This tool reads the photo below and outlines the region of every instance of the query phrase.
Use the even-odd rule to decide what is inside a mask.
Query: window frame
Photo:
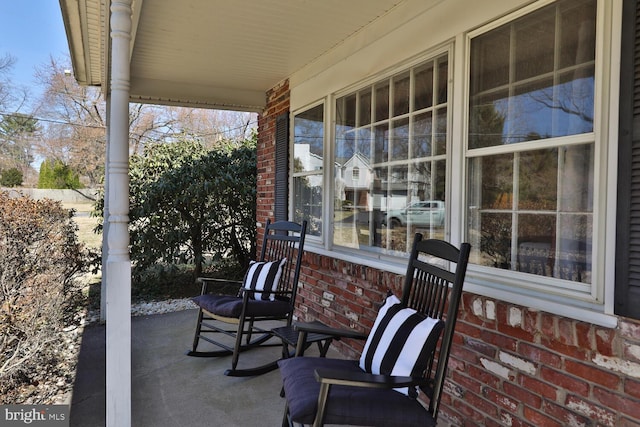
[[[622,22],[622,0],[597,0],[594,111],[594,175],[592,283],[592,293],[588,297],[557,293],[553,285],[557,279],[529,274],[527,286],[515,288],[512,270],[501,276],[496,274],[499,269],[469,265],[465,291],[605,326],[614,326],[617,319],[613,315],[613,301],[615,269],[615,230],[617,171],[617,127],[618,113],[617,98],[619,91],[617,75],[620,56],[620,30],[617,26]],[[467,145],[469,104],[470,54],[471,38],[553,3],[556,0],[539,0],[483,18],[482,23],[471,23],[459,31],[452,32],[446,40],[442,40],[418,54],[412,54],[390,66],[383,67],[364,78],[349,73],[350,79],[324,90],[317,82],[292,90],[292,95],[299,105],[306,103],[305,107],[296,108],[292,115],[323,101],[325,106],[325,123],[324,170],[324,188],[323,207],[324,232],[320,239],[308,239],[309,250],[322,255],[399,274],[405,274],[405,260],[399,257],[333,246],[333,227],[334,197],[332,164],[334,155],[336,99],[406,70],[447,50],[449,57],[449,82],[446,190],[447,212],[445,238],[455,244],[465,240],[467,217]],[[573,144],[580,144],[584,138],[582,134],[576,137],[562,137]],[[327,72],[327,76],[339,76],[336,72],[343,69],[341,65]],[[553,146],[557,141],[550,140],[535,147],[541,149],[546,144]],[[477,150],[494,150],[490,147]]]
[[[617,152],[613,136],[617,129],[610,125],[612,116],[617,118],[617,107],[614,101],[616,91],[610,76],[616,71],[614,58],[619,55],[619,51],[610,47],[616,44],[618,35],[611,24],[617,11],[612,2],[597,0],[596,21],[594,85],[594,120],[592,132],[563,137],[551,138],[542,143],[538,141],[518,143],[506,150],[500,146],[468,150],[468,137],[471,66],[470,61],[472,39],[556,2],[556,0],[544,0],[529,5],[464,34],[462,40],[464,47],[464,96],[458,99],[464,109],[463,130],[459,133],[463,172],[464,197],[460,201],[460,206],[465,212],[461,225],[462,241],[466,235],[468,197],[466,185],[468,181],[468,159],[474,155],[480,155],[529,150],[534,143],[536,149],[568,145],[576,145],[592,142],[594,146],[593,232],[592,247],[592,277],[589,292],[578,292],[558,289],[555,285],[559,279],[482,266],[469,263],[467,277],[471,285],[466,288],[478,293],[549,311],[574,313],[570,316],[604,324],[612,324],[606,314],[612,314],[612,288],[610,277],[614,273],[613,262],[615,228],[614,221],[605,222],[607,217],[615,216],[615,197],[606,197],[616,185],[617,165],[611,162],[612,154]],[[605,46],[609,46],[610,52],[605,53]]]
[[[323,225],[319,235],[307,233],[306,241],[320,243],[326,238],[327,230],[325,218],[327,193],[326,191],[327,175],[326,153],[328,141],[330,137],[327,133],[327,99],[320,99],[320,100],[304,106],[295,110],[290,113],[289,128],[290,142],[289,140],[290,152],[288,168],[289,174],[289,188],[291,189],[289,193],[289,218],[296,220],[295,212],[296,206],[295,201],[296,197],[295,190],[295,179],[303,177],[316,176],[320,175],[322,183],[321,214],[320,220]],[[295,117],[322,105],[323,115],[323,157],[321,170],[315,169],[310,171],[294,172],[295,156]]]
[[[328,144],[330,155],[324,156],[329,158],[329,165],[335,164],[335,152],[336,144],[335,125],[337,121],[336,100],[346,96],[355,95],[368,88],[372,88],[379,83],[386,81],[392,84],[395,77],[406,74],[410,74],[411,70],[431,61],[435,61],[442,56],[446,57],[448,78],[447,83],[446,119],[447,133],[445,144],[445,154],[441,154],[428,156],[431,162],[440,161],[444,159],[446,167],[445,176],[445,208],[447,210],[452,187],[448,184],[451,174],[450,162],[452,110],[451,106],[453,101],[452,90],[453,69],[452,65],[454,48],[453,43],[448,41],[400,63],[395,66],[333,93],[328,99],[326,106],[330,106],[330,140]],[[339,254],[343,256],[356,256],[360,264],[370,265],[376,267],[382,266],[397,272],[403,272],[409,253],[394,253],[371,245],[372,250],[361,250],[335,244],[333,232],[334,212],[334,171],[331,166],[330,173],[331,196],[329,197],[331,204],[328,214],[331,219],[331,227],[328,231],[324,243],[324,248],[331,254]],[[390,123],[401,118],[410,118],[416,115],[415,111],[385,118]],[[387,159],[383,163],[389,165],[400,163],[408,165],[416,163],[416,159],[407,159],[396,161]],[[450,239],[450,228],[447,216],[444,225],[444,239]],[[433,105],[428,110],[433,111],[440,110],[441,106]],[[411,100],[413,93],[413,88],[409,94]],[[372,127],[378,121],[370,123]]]

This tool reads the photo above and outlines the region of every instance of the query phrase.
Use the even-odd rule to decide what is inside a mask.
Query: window
[[[355,166],[354,166],[352,170],[352,180],[354,184],[356,184],[358,183],[360,174],[359,173],[359,167]]]
[[[418,231],[432,237],[444,238],[445,216],[445,191],[448,109],[449,55],[445,53],[425,62],[338,98],[335,103],[334,188],[334,212],[333,245],[384,253],[409,252],[413,234]],[[427,201],[437,203],[436,210],[415,204]]]
[[[468,241],[473,247],[467,277],[471,291],[523,304],[524,300],[540,309],[578,309],[588,319],[595,312],[613,313],[612,301],[608,300],[615,275],[611,218],[615,218],[615,194],[610,194],[618,171],[612,160],[618,149],[614,137],[618,120],[616,63],[620,58],[615,45],[620,3],[597,0],[542,0],[523,3],[520,11],[497,1],[484,16],[452,16],[461,32],[440,28],[436,38],[444,43],[433,49],[427,36],[424,40],[424,53],[417,55],[413,44],[410,58],[397,55],[398,61],[394,68],[377,69],[376,58],[357,52],[367,76],[341,63],[327,68],[319,81],[301,82],[299,106],[314,98],[323,101],[293,112],[295,156],[292,202],[297,218],[310,218],[317,250],[338,258],[399,272],[415,233],[455,242]],[[390,37],[400,43],[415,33],[400,28]],[[346,88],[324,94],[322,81]],[[432,20],[426,15],[415,19]]]
[[[293,126],[294,157],[293,162],[293,219],[299,223],[303,220],[308,220],[308,235],[322,236],[323,175],[324,127],[324,105],[320,104],[301,113],[294,115]]]
[[[468,145],[467,155],[468,219],[467,237],[472,244],[472,262],[479,265],[560,279],[554,285],[576,291],[588,291],[592,280],[592,253],[594,210],[594,167],[595,161],[594,108],[596,21],[596,0],[559,1],[471,39]]]

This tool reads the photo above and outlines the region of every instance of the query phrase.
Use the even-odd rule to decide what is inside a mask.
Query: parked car
[[[427,201],[420,201],[411,203],[407,207],[400,209],[387,210],[383,225],[389,224],[391,228],[398,226],[405,226],[409,224],[421,226],[440,226],[444,225],[445,215],[445,205],[443,201],[436,201],[431,200]]]

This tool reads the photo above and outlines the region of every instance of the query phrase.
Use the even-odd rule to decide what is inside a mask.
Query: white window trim
[[[615,275],[615,233],[617,170],[618,112],[619,80],[611,77],[619,74],[622,0],[597,0],[594,112],[594,133],[562,138],[567,142],[579,143],[585,139],[594,141],[595,158],[594,179],[593,267],[590,299],[569,293],[564,294],[524,287],[516,289],[510,286],[512,271],[501,272],[495,269],[469,264],[465,289],[474,293],[608,327],[616,327],[618,318],[613,315],[614,281]],[[460,175],[461,182],[452,184],[452,188],[466,188],[467,177],[466,173],[467,149],[470,64],[469,60],[471,39],[492,29],[554,2],[556,0],[544,0],[530,5],[456,38],[456,59],[465,65],[463,70],[456,69],[456,81],[465,85],[458,84],[454,102],[454,120],[461,120],[458,124],[454,124],[454,160],[464,173]],[[466,191],[459,191],[459,197],[452,200],[452,210],[462,213],[457,226],[452,227],[452,238],[463,239],[466,219]],[[553,278],[531,276],[530,283],[545,282],[551,285]]]
[[[615,267],[617,160],[619,80],[613,76],[619,75],[622,11],[622,0],[598,0],[596,59],[595,67],[596,79],[594,128],[596,164],[594,180],[594,210],[597,209],[597,219],[594,211],[594,269],[593,282],[601,302],[588,301],[526,289],[515,290],[504,284],[496,283],[494,274],[488,276],[470,264],[464,291],[528,307],[607,327],[616,327],[618,319],[613,313]],[[466,221],[466,189],[466,165],[466,140],[468,119],[469,57],[470,37],[508,22],[555,1],[541,0],[522,7],[516,12],[493,19],[488,25],[457,34],[453,39],[398,65],[352,84],[317,101],[296,109],[292,116],[324,101],[325,111],[325,153],[333,153],[336,98],[355,91],[391,75],[407,69],[444,51],[449,51],[449,117],[447,185],[447,239],[456,245],[463,241]],[[325,195],[323,213],[324,230],[321,238],[308,238],[306,250],[318,254],[403,275],[407,266],[400,258],[369,252],[333,247],[333,198]],[[324,189],[332,188],[332,156],[324,155]]]

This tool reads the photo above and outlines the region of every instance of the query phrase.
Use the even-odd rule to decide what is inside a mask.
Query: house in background
[[[571,426],[625,426],[640,425],[640,227],[640,175],[640,99],[638,26],[640,10],[636,0],[372,0],[305,2],[270,0],[235,2],[204,0],[164,1],[156,0],[61,0],[76,79],[82,84],[103,86],[110,112],[108,181],[107,316],[107,425],[127,426],[130,415],[130,371],[115,368],[128,362],[128,301],[126,117],[128,101],[259,112],[257,224],[260,236],[267,218],[310,220],[297,318],[365,330],[372,326],[378,304],[388,289],[399,291],[410,239],[416,230],[457,244],[469,240],[473,248],[440,417],[454,425]],[[392,228],[375,218],[392,207],[390,194],[405,201],[444,200],[446,216],[443,227],[407,225]],[[366,196],[352,198],[367,221],[351,219],[342,202],[350,192]],[[346,341],[338,344],[345,356],[357,355],[360,344]],[[341,167],[356,153],[362,161],[347,171]]]

